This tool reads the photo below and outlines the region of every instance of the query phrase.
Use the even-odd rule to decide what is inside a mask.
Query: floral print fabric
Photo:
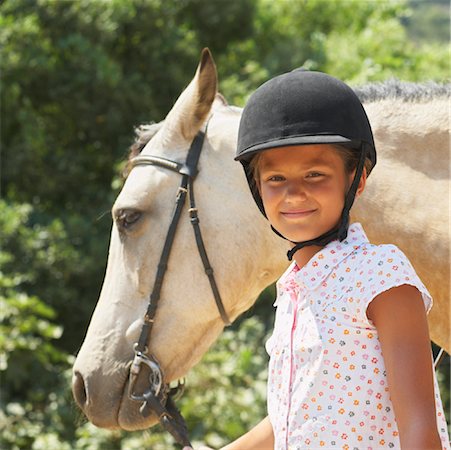
[[[294,261],[277,284],[276,314],[274,332],[265,345],[270,356],[268,383],[268,412],[275,433],[275,450],[325,449],[400,449],[398,431],[389,392],[383,359],[376,329],[366,315],[368,304],[379,294],[393,287],[408,284],[414,286],[421,292],[427,312],[432,307],[432,299],[404,254],[395,245],[370,245],[360,224],[351,224],[346,241],[334,241],[321,250],[300,270]],[[434,380],[436,392],[437,421],[444,448],[449,449],[449,438],[436,380]]]

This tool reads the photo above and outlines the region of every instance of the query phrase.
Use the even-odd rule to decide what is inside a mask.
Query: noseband
[[[219,313],[225,325],[230,325],[230,321],[223,304],[206,251],[199,226],[198,212],[195,203],[193,187],[193,183],[198,171],[197,167],[205,136],[205,133],[200,131],[191,143],[185,163],[174,161],[160,157],[148,155],[139,155],[131,160],[132,167],[150,165],[156,166],[171,170],[181,175],[182,179],[176,197],[176,205],[166,237],[157,270],[153,287],[138,342],[134,344],[135,356],[130,369],[129,388],[128,395],[130,399],[143,402],[140,411],[145,418],[153,412],[165,429],[171,433],[179,444],[186,446],[190,446],[187,429],[184,421],[174,402],[174,397],[181,394],[184,385],[179,382],[177,387],[171,389],[168,384],[164,383],[162,370],[155,356],[147,354],[148,350],[147,344],[149,341],[160,297],[161,289],[177,227],[185,202],[188,193],[190,203],[189,216],[193,228],[197,246],[205,271],[208,277]],[[149,387],[142,393],[135,393],[135,386],[143,364],[149,370]]]

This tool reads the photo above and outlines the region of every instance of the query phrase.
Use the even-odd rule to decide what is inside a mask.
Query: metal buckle
[[[179,201],[181,197],[186,195],[188,191],[187,188],[185,188],[181,186],[179,186],[176,196],[176,202],[178,202]]]
[[[145,393],[139,394],[134,393],[134,388],[140,372],[141,370],[141,364],[145,364],[150,369],[149,378],[149,384],[150,382],[149,390],[157,397],[159,394],[163,385],[163,376],[159,364],[140,351],[135,351],[135,356],[130,367],[129,390],[129,398],[138,401],[146,401]]]
[[[185,377],[181,379],[177,380],[177,384],[175,387],[171,387],[169,394],[172,398],[175,402],[176,401],[181,398],[185,390]]]

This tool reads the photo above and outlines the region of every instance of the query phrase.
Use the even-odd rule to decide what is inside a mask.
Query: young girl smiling
[[[362,105],[352,90],[344,83],[323,73],[296,70],[268,81],[252,95],[243,112],[239,130],[237,158],[242,164],[255,201],[275,232],[292,243],[288,256],[292,263],[277,283],[276,315],[273,334],[265,345],[270,356],[268,384],[268,417],[246,434],[223,449],[228,450],[373,449],[434,450],[451,448],[434,371],[426,316],[432,305],[432,299],[405,255],[395,245],[374,245],[369,242],[360,223],[349,224],[349,215],[354,199],[363,193],[367,179],[376,162],[376,151],[370,125]]]

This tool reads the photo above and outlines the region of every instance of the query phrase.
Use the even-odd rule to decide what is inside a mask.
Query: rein
[[[138,342],[134,344],[134,350],[135,356],[130,368],[129,386],[128,395],[130,399],[143,402],[139,412],[147,418],[151,413],[155,414],[162,425],[175,439],[181,446],[191,446],[188,436],[187,428],[183,418],[174,403],[174,399],[182,394],[184,385],[180,381],[175,388],[171,388],[164,381],[163,373],[159,363],[153,355],[148,355],[148,345],[159,301],[164,278],[168,266],[168,262],[177,227],[188,194],[189,197],[189,217],[193,228],[197,246],[204,268],[205,272],[208,277],[219,313],[225,325],[230,325],[230,320],[225,310],[206,251],[199,225],[198,211],[195,202],[193,184],[198,172],[197,167],[205,136],[204,132],[200,131],[191,143],[185,163],[174,161],[160,157],[148,155],[139,155],[131,160],[132,167],[147,165],[152,165],[168,169],[180,174],[182,178],[176,197],[176,205],[166,237],[157,270],[153,287]],[[143,364],[149,370],[149,386],[143,393],[135,393],[135,386]]]

